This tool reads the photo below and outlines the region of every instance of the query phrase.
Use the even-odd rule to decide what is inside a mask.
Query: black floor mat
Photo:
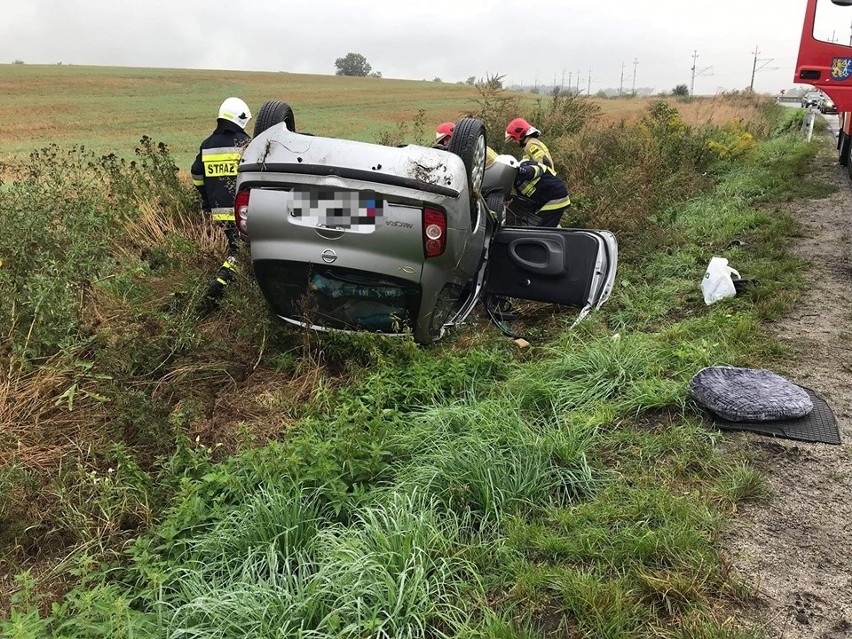
[[[801,418],[763,422],[734,422],[726,420],[711,413],[714,425],[722,430],[731,430],[748,431],[771,436],[803,441],[836,444],[841,444],[839,431],[836,418],[832,409],[827,402],[810,389],[801,387],[806,390],[814,405],[813,412]]]

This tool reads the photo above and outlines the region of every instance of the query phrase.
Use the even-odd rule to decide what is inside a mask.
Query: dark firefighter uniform
[[[193,183],[199,191],[203,210],[211,215],[211,219],[223,226],[228,242],[228,254],[208,289],[207,296],[214,299],[220,297],[226,287],[233,278],[237,269],[238,235],[235,227],[234,204],[238,164],[244,147],[248,144],[250,138],[237,124],[220,118],[214,133],[202,142],[199,152],[191,169]]]
[[[555,173],[553,168],[542,163],[529,160],[525,160],[520,163],[515,183],[515,190],[521,195],[532,201],[541,220],[539,226],[548,227],[557,227],[562,215],[571,204],[566,185]]]

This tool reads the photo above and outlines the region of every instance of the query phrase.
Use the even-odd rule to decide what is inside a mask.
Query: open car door
[[[616,274],[618,255],[617,242],[613,234],[607,231],[578,229],[563,229],[532,227],[502,228],[495,236],[491,244],[485,292],[490,294],[592,309],[600,307],[610,296]]]

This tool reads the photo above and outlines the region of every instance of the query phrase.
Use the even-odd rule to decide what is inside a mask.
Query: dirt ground
[[[799,306],[787,318],[770,326],[779,339],[796,353],[794,360],[777,372],[792,381],[813,389],[833,407],[840,429],[842,445],[812,444],[748,434],[734,436],[754,454],[757,464],[765,470],[774,492],[768,504],[745,508],[727,543],[730,562],[756,593],[754,607],[746,613],[772,639],[852,639],[852,266],[849,243],[852,230],[852,185],[845,168],[838,165],[831,132],[820,136],[825,147],[814,163],[814,177],[837,186],[838,192],[829,198],[795,202],[789,211],[805,225],[804,238],[797,238],[795,251],[812,264],[807,276],[808,288]]]

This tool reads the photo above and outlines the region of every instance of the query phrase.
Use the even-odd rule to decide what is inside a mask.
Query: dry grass
[[[766,102],[768,98],[758,95],[733,95],[721,94],[713,97],[688,99],[671,97],[639,98],[627,100],[604,100],[600,102],[602,109],[599,126],[607,126],[623,122],[629,125],[643,116],[650,105],[661,100],[667,102],[679,112],[683,121],[689,126],[698,127],[705,125],[720,126],[730,122],[751,122],[755,120],[759,110]]]
[[[0,378],[0,467],[17,466],[22,469],[49,473],[60,465],[67,454],[78,448],[77,442],[85,441],[87,446],[99,439],[100,424],[106,413],[102,403],[92,398],[96,391],[92,382],[74,379],[73,372],[60,368],[62,357],[56,356],[35,370],[27,370],[19,359],[11,356],[9,365]]]
[[[199,213],[189,214],[182,211],[164,213],[153,200],[143,200],[138,202],[138,215],[124,222],[124,232],[116,249],[117,256],[127,258],[138,257],[141,252],[147,249],[165,246],[169,238],[177,236],[184,238],[201,249],[202,253],[219,256],[225,253],[226,245],[224,236],[220,228],[209,220],[209,216],[203,216]]]

